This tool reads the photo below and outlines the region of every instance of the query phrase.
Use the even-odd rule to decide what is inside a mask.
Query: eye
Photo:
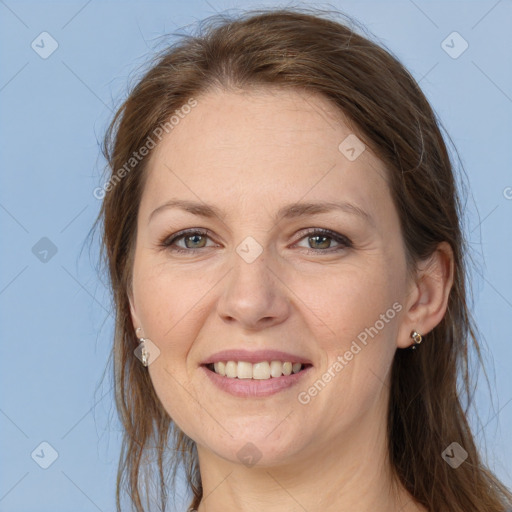
[[[208,231],[200,229],[193,229],[189,230],[183,231],[162,240],[159,245],[172,251],[180,253],[190,253],[198,249],[204,248],[208,237]],[[183,240],[185,244],[185,248],[174,245],[180,240]]]
[[[179,253],[191,253],[207,247],[206,243],[209,236],[209,231],[201,229],[192,229],[183,231],[162,239],[159,243],[160,246],[171,251]],[[311,247],[306,251],[309,253],[326,253],[337,252],[353,246],[351,241],[345,236],[336,232],[324,229],[312,229],[299,240],[307,239],[311,241],[313,245],[318,245],[318,247]],[[340,247],[330,247],[334,240]],[[186,245],[183,247],[175,244],[182,241]]]
[[[326,253],[337,252],[353,246],[352,241],[343,235],[326,229],[313,229],[300,239],[307,239],[311,248],[306,252],[319,253],[321,252]],[[338,243],[339,247],[330,247],[333,240]]]

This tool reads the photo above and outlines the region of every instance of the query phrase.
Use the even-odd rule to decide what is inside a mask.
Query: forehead
[[[155,149],[147,168],[148,176],[143,196],[153,204],[166,201],[170,196],[223,204],[243,199],[252,206],[270,202],[306,199],[336,200],[340,194],[349,195],[353,200],[370,205],[385,183],[386,173],[383,163],[366,147],[354,160],[346,150],[346,140],[359,151],[364,147],[348,120],[325,98],[300,91],[273,88],[234,92],[216,91],[197,97],[197,106],[181,118]]]

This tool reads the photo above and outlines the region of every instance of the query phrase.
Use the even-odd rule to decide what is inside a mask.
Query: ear
[[[418,269],[414,280],[410,283],[401,324],[399,330],[397,342],[398,348],[407,348],[414,343],[410,336],[412,330],[416,331],[423,336],[427,334],[440,323],[446,312],[448,300],[454,277],[454,263],[452,247],[446,242],[440,242],[431,257],[418,264]]]

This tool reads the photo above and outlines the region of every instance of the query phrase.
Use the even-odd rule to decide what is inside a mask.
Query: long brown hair
[[[214,16],[203,22],[197,35],[187,35],[159,53],[114,116],[105,137],[103,149],[108,162],[108,180],[101,209],[95,224],[102,222],[102,261],[107,267],[115,308],[115,332],[113,354],[116,405],[124,431],[118,471],[116,501],[119,512],[121,493],[126,491],[133,509],[142,512],[144,493],[147,503],[151,476],[140,476],[141,468],[158,470],[160,509],[165,510],[168,490],[164,468],[172,468],[172,485],[181,463],[193,496],[191,507],[197,508],[203,494],[195,444],[173,422],[156,396],[148,373],[133,354],[137,342],[130,316],[128,297],[131,283],[138,209],[149,157],[131,159],[158,134],[162,126],[171,129],[170,117],[206,91],[272,86],[305,90],[322,95],[347,116],[360,137],[388,166],[392,196],[400,217],[409,270],[413,274],[416,262],[430,256],[441,241],[448,241],[454,253],[455,274],[446,314],[416,351],[397,350],[393,361],[388,419],[389,457],[396,476],[413,497],[430,512],[502,512],[512,505],[512,494],[486,467],[479,455],[466,417],[474,396],[469,361],[471,348],[482,364],[478,340],[468,305],[467,249],[462,229],[462,207],[450,157],[434,112],[413,77],[391,53],[350,27],[354,22],[342,23],[318,10],[293,8],[250,11],[238,16]],[[468,453],[468,458],[455,470],[440,455],[454,441]]]

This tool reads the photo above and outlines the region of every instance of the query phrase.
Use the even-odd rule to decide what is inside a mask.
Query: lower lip
[[[215,384],[219,389],[238,397],[265,397],[279,392],[292,387],[298,383],[313,367],[309,366],[297,373],[279,377],[262,380],[252,379],[229,378],[218,374],[210,370],[204,366],[199,367],[204,371],[213,384]]]

